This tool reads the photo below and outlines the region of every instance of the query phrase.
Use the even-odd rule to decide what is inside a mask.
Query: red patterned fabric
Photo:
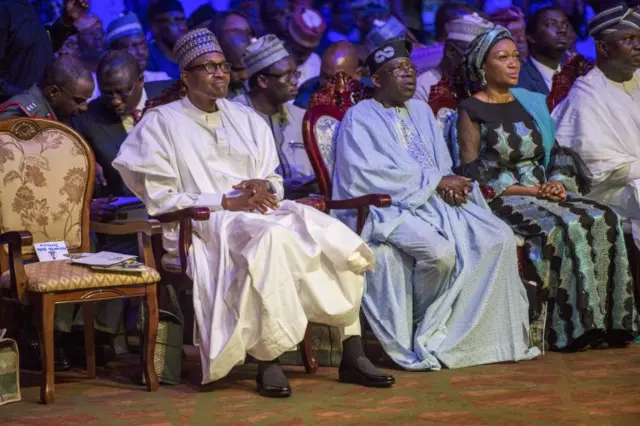
[[[144,110],[141,112],[143,116],[149,109],[163,105],[174,101],[180,99],[180,90],[183,84],[179,81],[173,85],[163,91],[161,95],[153,99],[149,99],[146,101]]]
[[[561,72],[554,76],[552,85],[552,89],[547,98],[547,106],[551,112],[561,101],[565,99],[576,79],[585,75],[594,68],[594,64],[581,55],[577,55],[569,61],[569,63],[562,68]]]
[[[436,117],[441,108],[448,108],[453,110],[457,109],[458,105],[469,96],[464,77],[462,67],[458,67],[452,74],[443,76],[437,84],[431,88],[428,102],[433,112]]]
[[[308,110],[318,106],[328,106],[337,108],[341,111],[344,112],[361,100],[370,98],[373,92],[361,82],[351,78],[344,73],[340,73],[329,82],[321,89],[313,94],[310,99]]]

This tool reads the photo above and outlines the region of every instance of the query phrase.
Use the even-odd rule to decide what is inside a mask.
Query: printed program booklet
[[[98,253],[85,253],[77,255],[69,255],[73,263],[85,265],[90,267],[95,270],[110,272],[125,272],[129,273],[142,272],[145,270],[144,264],[136,260],[136,256],[110,252],[100,252]]]

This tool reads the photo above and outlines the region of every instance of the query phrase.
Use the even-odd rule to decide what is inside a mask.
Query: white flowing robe
[[[186,98],[148,111],[123,144],[114,165],[129,188],[145,202],[151,216],[193,206],[208,207],[213,211],[207,222],[194,222],[194,239],[188,258],[188,273],[194,280],[193,302],[200,334],[203,384],[224,377],[233,366],[242,363],[247,353],[260,360],[271,360],[293,347],[303,339],[308,321],[346,328],[342,335],[359,335],[359,313],[364,284],[364,272],[373,266],[373,254],[360,237],[338,221],[310,207],[283,200],[280,209],[265,214],[226,211],[221,209],[222,194],[233,192],[232,186],[248,179],[267,179],[275,188],[280,199],[283,191],[281,178],[274,173],[278,162],[271,131],[262,118],[247,107],[225,100],[217,100],[219,113],[206,114],[198,109]],[[177,255],[177,224],[165,227],[164,246],[171,254]]]
[[[620,215],[631,220],[633,234],[636,245],[640,248],[640,89],[630,94],[612,84],[599,69],[595,68],[586,75],[577,79],[566,99],[555,108],[552,115],[556,122],[556,138],[559,144],[571,148],[579,154],[588,167],[592,180],[592,191],[587,196],[610,206]],[[640,77],[640,72],[636,72],[636,77]]]

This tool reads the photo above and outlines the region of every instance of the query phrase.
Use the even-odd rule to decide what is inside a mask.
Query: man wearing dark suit
[[[140,117],[146,101],[156,97],[173,84],[172,80],[145,83],[137,60],[131,55],[124,51],[109,51],[101,60],[98,68],[97,77],[101,96],[89,104],[87,111],[81,114],[73,120],[72,124],[83,136],[93,150],[97,163],[103,167],[103,172],[106,183],[102,188],[97,188],[93,198],[112,196],[127,196],[131,194],[122,181],[119,174],[111,165],[118,153],[121,145]]]
[[[539,10],[530,17],[526,29],[528,46],[530,55],[529,60],[522,65],[519,78],[518,86],[527,90],[548,95],[551,89],[554,74],[560,71],[561,62],[570,43],[569,22],[566,16],[559,8],[548,7]]]

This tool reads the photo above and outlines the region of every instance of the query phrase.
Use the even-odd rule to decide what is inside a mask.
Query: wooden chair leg
[[[303,341],[300,344],[300,349],[302,356],[303,363],[305,367],[305,371],[309,374],[315,374],[318,369],[318,365],[313,352],[312,345],[312,325],[310,322],[307,327]]]
[[[42,404],[54,403],[54,319],[55,305],[53,295],[44,293],[40,297],[40,313],[41,325],[40,323],[42,371],[40,393]]]
[[[96,377],[96,365],[95,342],[95,332],[94,328],[95,310],[95,302],[87,302],[82,304],[84,324],[84,339],[86,359],[86,369],[88,378],[92,379]]]
[[[140,348],[143,354],[143,373],[148,391],[156,391],[159,387],[159,382],[154,365],[154,353],[156,342],[158,327],[158,319],[157,290],[156,284],[147,286],[147,293],[144,299],[146,314],[146,319],[144,325],[144,333],[146,344],[146,348]]]

